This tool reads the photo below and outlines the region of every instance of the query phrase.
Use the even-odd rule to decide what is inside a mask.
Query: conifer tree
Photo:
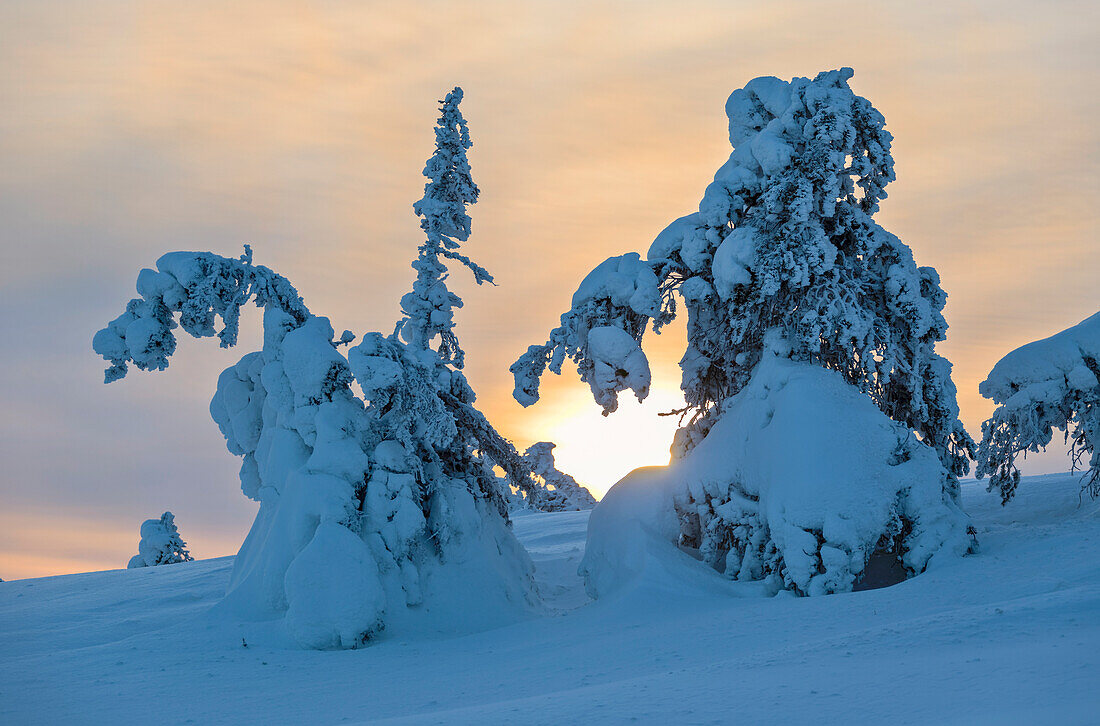
[[[174,515],[170,512],[164,512],[160,518],[147,520],[142,524],[140,532],[139,553],[130,559],[127,568],[149,567],[191,561],[193,560],[185,543],[182,539],[174,522]]]
[[[444,260],[453,259],[471,268],[479,281],[491,281],[489,274],[457,252],[458,241],[468,239],[470,222],[464,206],[477,198],[464,153],[471,141],[457,106],[462,91],[449,93],[436,131],[437,149],[424,172],[430,179],[417,210],[428,238],[419,251],[417,284],[403,302],[406,317],[391,336],[370,332],[344,354],[340,348],[355,339],[348,330],[337,339],[327,318],[312,314],[288,279],[253,263],[250,250],[236,260],[205,252],[170,252],[138,275],[138,298],[93,338],[93,348],[109,362],[106,383],[125,377],[130,363],[143,370],[164,370],[175,348],[176,327],[196,337],[219,336],[224,347],[235,344],[240,310],[250,299],[263,309],[263,347],[222,372],[209,409],[231,453],[242,457],[240,478],[243,494],[261,503],[256,519],[236,558],[226,601],[248,617],[283,617],[290,633],[306,648],[359,647],[396,623],[410,628],[420,604],[433,612],[478,598],[494,612],[538,606],[530,559],[511,531],[507,511],[511,485],[537,496],[529,465],[474,406],[475,394],[459,369],[463,356],[452,331],[451,310],[462,302],[446,290]],[[503,485],[493,471],[496,465],[505,471]]]
[[[784,484],[779,478],[749,486],[732,458],[723,463],[729,470],[708,480],[714,489],[678,493],[674,505],[683,523],[682,544],[699,548],[718,570],[727,567],[727,554],[738,553],[728,566],[748,579],[783,574],[785,585],[808,593],[850,588],[880,537],[912,552],[905,567],[919,572],[933,551],[966,541],[966,521],[958,506],[958,477],[968,471],[975,445],[960,422],[950,363],[934,351],[948,329],[942,313],[946,298],[935,269],[916,266],[910,248],[874,220],[887,185],[895,176],[884,116],[850,89],[851,68],[788,81],[759,77],[731,94],[726,104],[732,152],[705,191],[697,211],[672,222],[651,244],[645,259],[633,252],[606,260],[584,278],[546,344],[532,345],[513,365],[516,399],[525,406],[537,402],[540,379],[546,369],[558,374],[569,357],[606,415],[616,409],[618,393],[630,389],[641,400],[650,391],[651,371],[641,344],[651,325],[656,333],[686,307],[687,348],[680,362],[686,406],[672,448],[673,462],[686,461],[730,409],[747,407],[752,396],[777,395],[794,365],[827,369],[875,404],[899,436],[885,435],[873,458],[899,465],[933,452],[944,471],[926,470],[920,492],[898,479],[877,495],[892,499],[858,537],[808,521],[785,521],[779,508],[765,509],[768,488]],[[807,427],[799,430],[805,450],[823,446],[824,431]],[[807,374],[819,382],[799,404],[841,400],[820,395],[829,378]],[[763,369],[772,378],[749,385]],[[611,492],[601,505],[610,518]],[[840,519],[861,513],[836,511]],[[855,407],[851,390],[842,397]]]
[[[402,297],[401,306],[404,317],[398,326],[401,336],[414,352],[429,350],[435,339],[439,339],[435,351],[441,361],[460,369],[464,367],[464,354],[454,333],[453,310],[462,307],[463,301],[446,287],[447,271],[445,260],[457,261],[471,270],[477,283],[493,282],[493,277],[484,269],[459,252],[460,244],[469,240],[472,222],[465,208],[477,202],[480,191],[473,180],[466,152],[472,145],[467,123],[458,106],[464,97],[462,89],[456,86],[441,103],[440,116],[435,127],[436,148],[422,172],[428,178],[423,197],[414,204],[414,211],[421,219],[420,225],[427,238],[419,247],[419,255],[412,265],[417,274],[412,291]]]
[[[524,453],[524,458],[531,468],[536,477],[536,482],[540,485],[537,500],[529,504],[542,511],[578,511],[592,509],[597,503],[591,492],[573,477],[557,468],[553,451],[556,447],[555,443],[542,441],[531,445]]]
[[[1061,430],[1070,447],[1071,469],[1085,469],[1083,489],[1093,497],[1100,496],[1100,312],[1076,325],[1045,339],[1030,343],[1010,353],[1000,360],[979,387],[980,393],[998,405],[991,417],[983,423],[976,474],[980,478],[990,475],[988,490],[996,490],[1004,505],[1014,496],[1020,479],[1017,457],[1042,450],[1051,442],[1054,430]]]

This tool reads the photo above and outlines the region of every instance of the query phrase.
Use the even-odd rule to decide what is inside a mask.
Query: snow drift
[[[764,356],[750,383],[730,401],[725,414],[690,453],[666,467],[637,471],[614,486],[592,513],[582,571],[590,596],[605,597],[655,570],[667,574],[677,547],[687,550],[727,578],[739,581],[762,581],[773,589],[785,588],[812,595],[849,590],[860,580],[873,553],[895,553],[907,572],[922,572],[940,554],[963,555],[970,547],[966,516],[945,487],[950,476],[932,449],[916,440],[908,429],[884,416],[867,397],[846,383],[839,374],[772,354]],[[698,579],[698,564],[679,557],[678,577]]]

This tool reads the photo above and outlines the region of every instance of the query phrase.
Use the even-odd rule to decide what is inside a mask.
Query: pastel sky
[[[330,316],[336,329],[392,331],[420,235],[410,204],[420,196],[438,98],[457,83],[474,139],[471,160],[482,194],[467,252],[493,272],[500,286],[477,289],[458,273],[454,285],[467,302],[456,318],[481,408],[521,447],[540,439],[556,440],[560,465],[601,493],[633,467],[666,462],[674,421],[655,415],[676,405],[682,327],[650,341],[656,382],[650,400],[604,419],[574,376],[548,380],[541,404],[525,411],[511,399],[510,362],[552,328],[584,273],[608,255],[644,250],[667,222],[694,210],[707,183],[729,152],[723,107],[727,95],[757,75],[802,76],[841,66],[854,66],[853,88],[883,112],[893,133],[897,175],[879,219],[913,248],[919,264],[938,267],[948,294],[949,339],[940,348],[954,363],[963,419],[974,435],[991,409],[976,388],[997,358],[1016,346],[1072,325],[1100,309],[1100,101],[1100,4],[1084,2],[483,2],[323,3],[245,2],[7,2],[0,4],[0,516],[0,577],[7,579],[123,566],[136,549],[140,521],[171,509],[197,557],[235,553],[256,509],[238,490],[237,467],[206,410],[219,371],[259,345],[259,315],[247,316],[239,348],[221,351],[212,340],[184,339],[168,370],[106,386],[90,338],[132,298],[135,275],[167,250],[198,249],[236,256],[247,241],[260,261],[292,279],[313,311]],[[1060,451],[1027,459],[1027,473],[1066,470]]]

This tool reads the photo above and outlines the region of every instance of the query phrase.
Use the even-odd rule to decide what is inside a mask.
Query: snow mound
[[[869,399],[834,372],[766,354],[749,385],[729,401],[723,416],[691,452],[667,467],[636,471],[614,486],[591,515],[586,554],[581,566],[589,594],[600,598],[630,584],[655,565],[665,571],[680,563],[683,578],[698,579],[700,564],[675,549],[677,545],[710,566],[709,575],[741,581],[756,581],[810,595],[852,590],[875,551],[896,553],[907,573],[921,573],[936,557],[965,554],[969,550],[968,519],[950,495],[950,478],[933,449],[917,441],[907,429],[885,417]]]
[[[361,539],[344,527],[327,521],[318,527],[311,541],[291,563],[286,572],[285,585],[289,605],[285,618],[286,628],[303,647],[321,649],[354,647],[364,642],[366,636],[380,629],[384,621],[385,596],[377,567],[370,552]]]

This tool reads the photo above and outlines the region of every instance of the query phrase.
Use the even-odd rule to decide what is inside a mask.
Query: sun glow
[[[573,476],[599,499],[630,471],[640,467],[668,464],[673,436],[678,426],[678,417],[658,415],[683,405],[683,397],[679,390],[668,385],[655,387],[641,404],[628,392],[620,397],[619,410],[605,417],[592,399],[586,386],[567,373],[561,378],[547,376],[542,399],[522,427],[524,436],[533,440],[548,440],[558,444],[554,451],[557,468]]]

